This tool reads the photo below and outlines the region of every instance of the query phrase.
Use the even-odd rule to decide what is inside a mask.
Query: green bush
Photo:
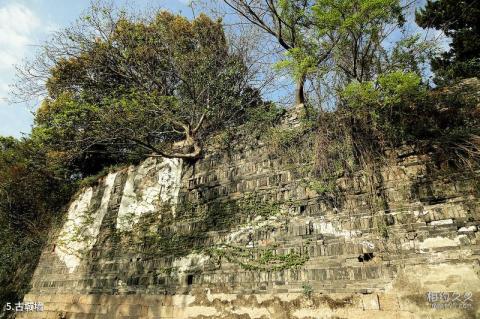
[[[302,285],[303,295],[308,298],[311,298],[313,292],[313,288],[310,284],[306,283],[303,283]]]

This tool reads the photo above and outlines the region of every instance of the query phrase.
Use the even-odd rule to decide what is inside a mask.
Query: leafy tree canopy
[[[443,31],[447,36],[451,37],[452,41],[450,45],[450,50],[432,59],[431,66],[436,75],[435,81],[439,84],[447,84],[457,78],[480,77],[480,2],[473,0],[442,0],[436,1],[428,0],[425,7],[416,12],[416,20],[419,25],[424,28],[432,28]]]
[[[296,87],[295,100],[297,105],[303,105],[305,102],[305,93],[304,88],[307,77],[312,65],[317,66],[329,57],[332,47],[326,45],[322,42],[322,38],[312,34],[310,27],[312,23],[311,16],[312,7],[315,1],[308,0],[222,0],[226,5],[234,10],[241,18],[254,25],[267,34],[275,38],[288,57],[295,56],[298,61],[301,55],[303,61],[295,68],[293,73],[296,83]],[[307,50],[311,52],[315,51],[316,55],[306,58],[303,52]],[[278,65],[282,67],[285,65]]]
[[[385,51],[383,42],[388,36],[392,29],[405,23],[399,0],[356,0],[352,1],[340,0],[318,0],[313,8],[316,29],[319,34],[324,34],[336,44],[332,57],[334,63],[334,67],[341,71],[348,80],[362,81],[371,79],[374,75],[383,72],[379,63],[384,57]]]
[[[38,111],[32,136],[41,140],[52,149],[84,166],[89,164],[89,159],[102,159],[103,164],[133,156],[158,156],[194,159],[201,155],[204,141],[212,134],[222,129],[243,123],[246,119],[250,109],[260,107],[262,103],[258,91],[250,87],[249,83],[251,75],[242,55],[231,50],[224,34],[221,21],[215,21],[202,14],[192,21],[162,10],[149,19],[134,19],[122,13],[115,17],[110,10],[94,8],[91,15],[84,17],[80,26],[63,31],[56,42],[47,43],[44,55],[53,65],[49,71],[46,86],[48,95]]]
[[[334,99],[350,81],[370,81],[382,74],[399,70],[420,73],[427,56],[434,48],[433,43],[422,40],[419,35],[402,33],[402,28],[406,21],[403,12],[404,8],[399,0],[331,0],[297,1],[303,5],[294,5],[295,1],[288,7],[284,8],[281,1],[267,1],[267,9],[277,8],[278,20],[289,26],[287,17],[295,17],[292,31],[282,33],[283,38],[291,39],[284,34],[295,34],[296,43],[286,47],[285,59],[276,62],[276,67],[289,69],[293,77],[301,82],[307,78],[317,83],[319,91],[330,92]],[[260,6],[251,4],[247,5],[247,1],[225,1],[236,3],[232,5],[244,16],[256,23],[254,12]],[[403,35],[402,40],[394,41],[392,45],[387,44],[389,37],[396,31]],[[277,23],[277,32],[272,32],[278,36],[281,24]],[[265,17],[262,21],[268,21]]]

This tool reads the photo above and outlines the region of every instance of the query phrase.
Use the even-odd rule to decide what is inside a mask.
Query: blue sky
[[[20,137],[24,133],[29,133],[33,118],[32,113],[36,107],[35,102],[24,104],[10,104],[7,100],[10,85],[14,82],[15,74],[14,65],[21,63],[23,59],[31,57],[37,46],[47,39],[53,31],[70,25],[90,4],[90,0],[0,0],[0,135]],[[187,6],[188,0],[128,0],[128,6],[137,8],[164,7],[176,12],[181,11],[187,15],[192,11]],[[113,0],[114,5],[123,6],[127,1]]]

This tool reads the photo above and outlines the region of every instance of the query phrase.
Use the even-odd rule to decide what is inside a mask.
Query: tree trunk
[[[177,148],[177,152],[171,155],[173,157],[177,157],[187,159],[196,159],[200,157],[202,151],[202,147],[199,144],[195,136],[195,134],[189,127],[185,133],[185,140],[175,143],[174,144],[174,148]]]
[[[306,79],[306,75],[302,75],[297,81],[295,96],[295,105],[297,106],[302,104],[305,105],[305,98],[304,87]]]

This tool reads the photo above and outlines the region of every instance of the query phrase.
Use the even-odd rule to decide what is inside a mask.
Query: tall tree
[[[404,23],[403,8],[399,0],[339,0],[289,1],[257,0],[253,1],[235,0],[223,0],[242,17],[278,39],[279,44],[286,50],[286,57],[276,65],[289,69],[297,80],[297,103],[305,102],[304,84],[307,77],[322,82],[327,86],[334,87],[339,81],[339,89],[352,80],[361,82],[370,80],[390,67],[392,56],[385,47],[385,40]],[[413,43],[409,40],[408,45],[418,47],[418,43]],[[396,54],[404,51],[397,47]]]
[[[46,44],[42,64],[34,62],[33,66],[41,70],[44,65],[51,66],[48,71],[46,86],[48,95],[38,113],[33,134],[43,139],[55,149],[76,156],[96,153],[127,154],[132,152],[146,155],[195,159],[201,155],[203,140],[220,129],[240,123],[245,120],[248,109],[261,105],[259,93],[249,85],[250,74],[241,55],[231,51],[224,34],[221,21],[214,21],[202,14],[192,21],[162,10],[150,18],[139,19],[129,18],[123,12],[116,16],[109,10],[94,7],[91,14],[84,17],[80,25],[66,30],[56,35],[58,40]],[[23,74],[28,83],[35,79],[27,69]]]
[[[361,82],[372,79],[376,75],[382,72],[382,62],[385,58],[384,42],[392,31],[404,23],[404,18],[402,14],[402,8],[399,0],[317,0],[313,8],[315,28],[319,34],[325,34],[329,41],[336,44],[332,56],[333,68],[341,72],[347,81],[355,80]]]
[[[332,47],[325,47],[321,39],[310,33],[309,28],[311,24],[311,9],[314,1],[307,0],[225,0],[223,1],[243,18],[255,25],[268,34],[276,38],[280,46],[290,55],[297,56],[302,52],[306,50],[310,52],[315,48],[316,56],[308,60],[308,65],[304,63],[301,67],[297,67],[294,75],[297,83],[295,97],[296,104],[300,105],[305,103],[305,84],[308,74],[311,69],[311,65],[319,65],[329,57]]]
[[[480,2],[475,0],[442,0],[436,1],[428,0],[425,7],[416,12],[416,20],[419,25],[424,28],[432,28],[443,31],[447,36],[451,37],[450,50],[432,59],[431,63],[432,69],[436,75],[435,82],[439,84],[447,84],[456,78],[480,77]]]

